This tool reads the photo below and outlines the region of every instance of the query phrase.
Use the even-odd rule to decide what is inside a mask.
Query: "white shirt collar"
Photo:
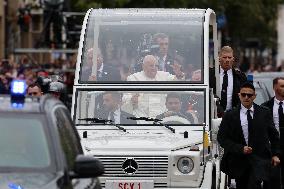
[[[280,102],[275,96],[274,101],[277,105],[279,105]],[[281,105],[284,105],[284,100],[283,102],[282,100],[283,104]]]
[[[246,114],[248,109],[246,108],[241,104],[241,111]],[[253,115],[254,111],[254,106],[252,105],[250,109],[249,109]]]
[[[232,74],[232,69],[228,69],[230,70],[227,70],[227,74]],[[224,75],[224,71],[221,67],[220,72],[223,76]]]

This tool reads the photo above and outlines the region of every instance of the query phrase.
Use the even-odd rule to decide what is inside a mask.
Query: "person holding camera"
[[[154,43],[158,45],[159,46],[159,50],[156,55],[156,56],[158,60],[159,67],[159,71],[164,71],[168,72],[172,74],[174,74],[173,68],[171,67],[174,63],[174,59],[170,56],[169,51],[169,36],[163,33],[158,33],[154,35],[153,38]]]

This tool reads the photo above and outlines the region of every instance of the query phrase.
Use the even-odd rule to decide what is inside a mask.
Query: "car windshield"
[[[80,73],[80,83],[111,83],[168,82],[180,82],[203,83],[203,33],[204,11],[198,10],[180,10],[178,13],[173,10],[173,14],[163,13],[162,9],[159,15],[150,10],[140,10],[127,12],[118,10],[93,10],[90,14],[84,40],[84,47],[82,50],[82,55]]]
[[[43,116],[30,114],[32,115],[24,114],[16,116],[11,114],[0,114],[0,150],[0,170],[3,171],[6,169],[34,169],[51,168],[51,159],[49,147],[46,134],[46,129],[44,129],[44,122]]]
[[[81,90],[77,91],[77,95],[75,109],[75,122],[77,126],[84,125],[110,124],[126,125],[130,126],[135,125],[153,124],[153,122],[164,123],[170,125],[202,125],[205,121],[205,93],[203,89],[179,90],[172,91],[169,89],[165,90],[143,90],[136,91],[132,90],[116,91],[102,91],[98,90],[94,91],[88,90]]]

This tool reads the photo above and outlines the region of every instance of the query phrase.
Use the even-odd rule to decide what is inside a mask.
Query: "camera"
[[[42,91],[44,94],[48,92],[49,88],[49,85],[52,81],[50,78],[42,76],[39,76],[37,79],[36,83],[38,83],[41,87]]]
[[[152,34],[151,34],[145,33],[147,34],[143,34],[143,36],[142,36],[139,44],[137,48],[138,54],[141,57],[145,57],[145,56],[150,54],[154,55],[158,53],[159,51],[159,45],[154,43],[153,41],[153,37]]]

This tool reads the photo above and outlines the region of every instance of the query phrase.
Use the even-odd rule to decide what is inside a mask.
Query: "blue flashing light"
[[[26,91],[27,85],[25,81],[26,80],[13,80],[11,84],[11,94],[14,95],[12,94],[17,95],[25,95]]]
[[[13,80],[11,84],[11,106],[14,108],[19,109],[23,108],[25,100],[25,96],[27,85],[25,81],[26,80]]]
[[[14,103],[16,102],[12,103],[12,107],[16,109],[22,109],[24,105],[23,103]]]
[[[11,95],[25,95],[26,90],[27,86],[25,81],[23,80],[13,80],[11,84]]]

